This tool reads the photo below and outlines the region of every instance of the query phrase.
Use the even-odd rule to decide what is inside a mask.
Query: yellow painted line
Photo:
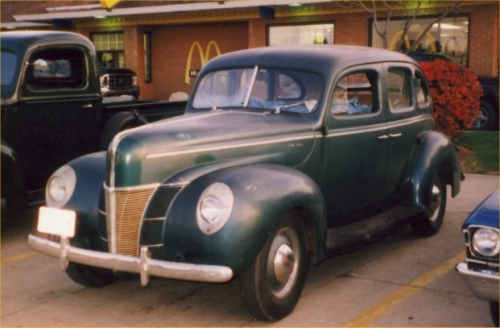
[[[383,300],[369,308],[356,317],[344,324],[343,327],[366,327],[403,302],[407,299],[435,281],[450,271],[455,268],[456,264],[463,261],[466,256],[465,251],[464,251],[447,260],[439,266],[427,272],[413,281],[409,283],[409,285],[401,288],[396,291]]]
[[[24,259],[32,257],[39,254],[38,252],[28,252],[30,253],[25,253],[20,255],[4,259],[2,259],[1,264],[3,265],[11,263]]]

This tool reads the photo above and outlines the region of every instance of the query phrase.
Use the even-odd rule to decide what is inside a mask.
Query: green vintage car
[[[444,218],[448,184],[454,197],[459,193],[461,179],[455,146],[448,138],[434,130],[433,109],[426,80],[415,61],[400,53],[363,47],[321,45],[258,48],[231,53],[214,58],[201,71],[189,100],[185,115],[157,122],[117,134],[107,151],[83,156],[58,169],[49,180],[46,190],[47,207],[41,207],[37,232],[30,235],[27,241],[32,249],[60,259],[61,266],[75,282],[88,286],[104,286],[126,273],[135,273],[146,286],[150,276],[184,280],[222,283],[238,277],[244,305],[254,317],[265,320],[278,320],[289,314],[297,303],[306,279],[309,260],[318,265],[327,257],[357,249],[409,224],[418,235],[428,236],[437,233]]]

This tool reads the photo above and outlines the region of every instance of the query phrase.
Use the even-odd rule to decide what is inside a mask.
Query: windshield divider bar
[[[251,79],[247,93],[243,106],[245,109],[248,105],[248,104],[251,94],[253,86],[254,85],[258,70],[258,66],[255,66],[255,67],[252,78]]]

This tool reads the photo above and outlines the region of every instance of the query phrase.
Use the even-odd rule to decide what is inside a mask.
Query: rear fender
[[[429,131],[420,136],[420,144],[412,159],[413,164],[409,181],[409,197],[411,204],[425,211],[429,209],[431,199],[428,191],[432,188],[434,177],[437,173],[446,185],[451,185],[452,197],[455,197],[460,192],[460,184],[461,178],[460,167],[455,145],[443,134],[436,131]]]
[[[289,211],[297,210],[301,213],[308,231],[310,251],[314,251],[314,262],[320,262],[325,256],[326,224],[326,216],[324,200],[318,187],[310,178],[298,171],[288,167],[270,164],[256,164],[223,169],[209,173],[190,182],[174,199],[167,213],[163,241],[166,260],[205,264],[224,265],[231,267],[237,275],[252,263],[281,218]],[[231,189],[234,197],[233,207],[227,223],[219,232],[208,235],[201,231],[196,221],[198,202],[203,191],[215,182],[224,183]]]

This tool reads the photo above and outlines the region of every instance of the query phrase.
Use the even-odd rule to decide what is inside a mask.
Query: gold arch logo
[[[389,47],[390,50],[394,50],[399,39],[403,33],[402,29],[401,31],[400,29],[393,37]],[[434,39],[430,32],[426,32],[426,36],[429,42],[431,52],[437,52],[437,50]],[[404,35],[404,41],[406,48],[410,48],[411,44],[408,35]],[[416,39],[418,39],[422,33],[424,31],[421,31],[418,35]]]
[[[190,85],[190,76],[197,76],[197,70],[193,70],[191,66],[192,64],[192,57],[194,49],[198,49],[202,69],[208,61],[210,55],[210,51],[213,46],[218,56],[221,54],[218,46],[215,41],[211,40],[208,44],[206,48],[205,53],[203,53],[203,49],[198,41],[193,42],[190,48],[187,59],[185,71],[185,83]]]

